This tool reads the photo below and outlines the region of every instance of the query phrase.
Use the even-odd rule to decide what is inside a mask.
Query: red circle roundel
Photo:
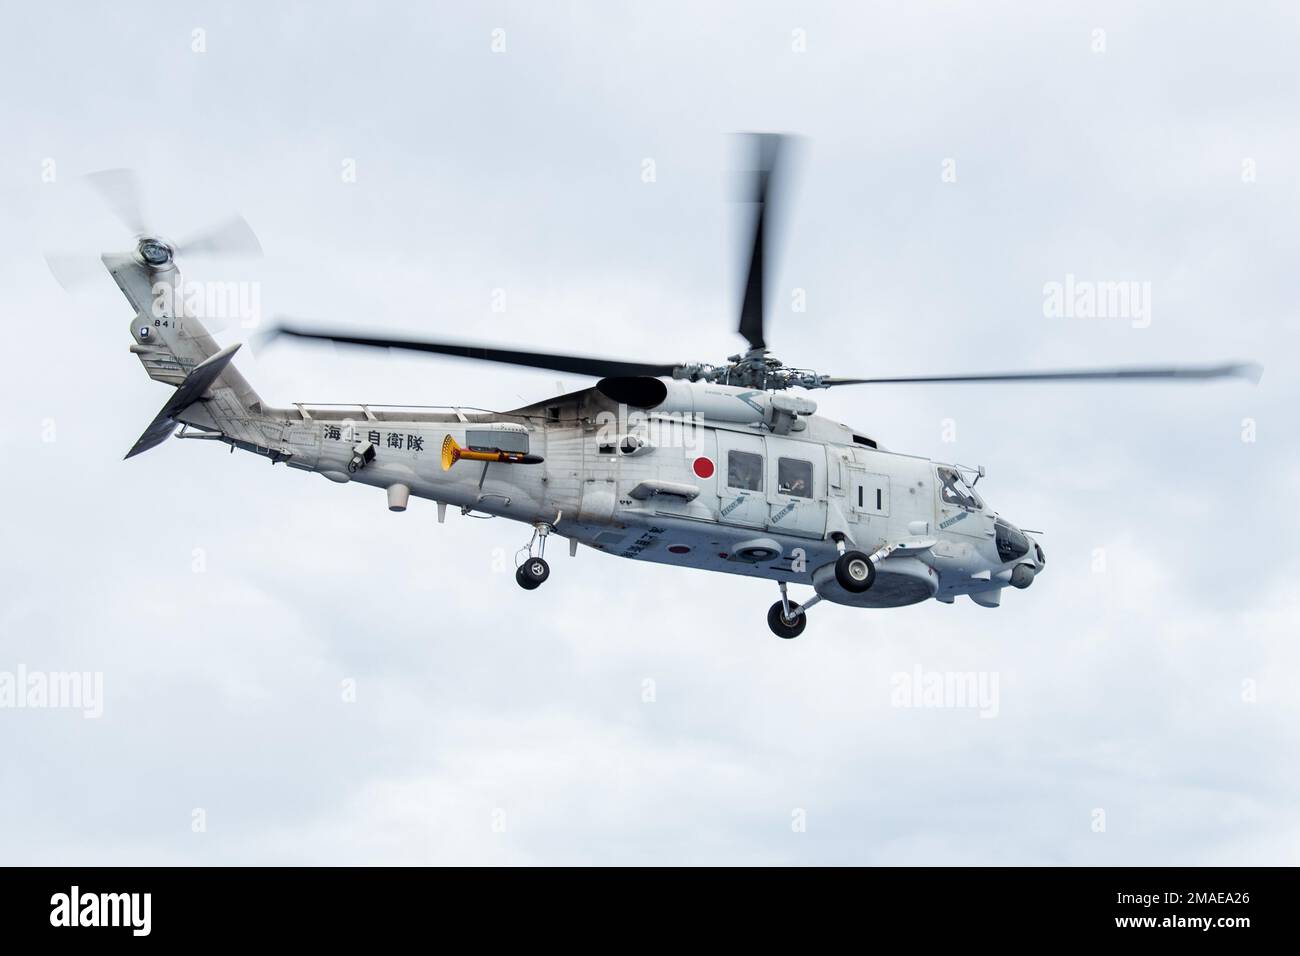
[[[714,472],[714,464],[710,458],[701,456],[696,458],[693,463],[693,469],[695,474],[702,479],[707,479],[713,476]]]

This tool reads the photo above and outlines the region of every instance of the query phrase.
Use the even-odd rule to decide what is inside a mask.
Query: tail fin
[[[184,291],[179,270],[170,259],[165,266],[147,266],[133,253],[103,255],[103,260],[113,278],[136,312],[132,325],[132,333],[135,343],[130,350],[138,356],[149,375],[156,380],[179,386],[194,367],[219,353],[219,347],[209,332],[197,318],[183,314]],[[250,411],[261,412],[261,399],[239,372],[228,366],[219,377],[220,384],[233,390],[241,405]]]
[[[133,352],[153,379],[177,386],[177,391],[126,456],[131,457],[159,444],[178,421],[185,421],[249,445],[263,447],[279,443],[263,426],[271,425],[261,398],[230,361],[238,346],[221,349],[199,319],[183,314],[184,293],[179,271],[170,259],[162,266],[148,266],[132,253],[103,255],[103,262],[137,314],[132,321]]]

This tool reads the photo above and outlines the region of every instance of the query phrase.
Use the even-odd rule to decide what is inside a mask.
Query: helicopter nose
[[[1042,571],[1045,565],[1045,556],[1041,547],[1033,537],[1022,532],[1017,532],[1020,536],[1020,561],[1011,569],[1009,581],[1012,586],[1021,589],[1029,588],[1036,578]]]

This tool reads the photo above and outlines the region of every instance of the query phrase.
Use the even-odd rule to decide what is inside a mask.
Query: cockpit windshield
[[[946,466],[937,466],[937,474],[940,484],[940,496],[943,503],[970,511],[984,510],[984,503],[972,486],[957,469]]]

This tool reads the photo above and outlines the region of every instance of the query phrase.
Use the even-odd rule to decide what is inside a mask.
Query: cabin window
[[[812,494],[813,469],[811,462],[783,457],[778,459],[778,493],[798,497],[809,498]]]
[[[729,487],[740,490],[761,491],[763,487],[763,464],[762,455],[732,450],[728,452],[728,470],[727,483]]]
[[[497,450],[525,454],[529,452],[529,438],[527,433],[522,431],[485,429],[468,429],[466,433],[466,444],[471,450],[484,451],[493,451]]]

